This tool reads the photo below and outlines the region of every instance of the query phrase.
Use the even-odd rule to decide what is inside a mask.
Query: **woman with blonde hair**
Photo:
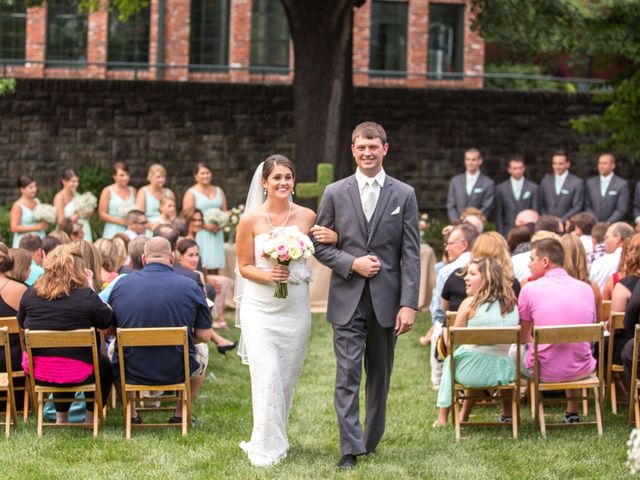
[[[45,259],[43,264],[45,272],[22,297],[17,316],[20,325],[23,329],[64,331],[94,327],[101,329],[108,328],[112,322],[112,312],[110,307],[100,299],[92,287],[92,273],[86,268],[79,249],[71,244],[64,244],[53,250]],[[87,384],[95,382],[91,350],[87,348],[52,348],[38,350],[34,358],[34,376],[37,383],[42,384],[67,387]],[[99,363],[102,398],[107,398],[112,384],[112,374],[109,360],[100,354]],[[56,403],[56,423],[67,423],[70,403]],[[92,422],[93,412],[92,393],[87,393],[87,423]],[[73,398],[73,393],[54,394],[54,398]],[[28,372],[28,365],[23,358],[23,368]]]
[[[598,322],[606,320],[602,318],[602,297],[597,283],[590,280],[586,262],[586,254],[583,243],[577,236],[570,234],[566,234],[560,239],[565,255],[565,259],[563,267],[566,272],[572,277],[590,285],[593,291],[594,295]]]
[[[125,258],[122,258],[120,249],[117,246],[115,241],[111,239],[102,238],[95,241],[94,245],[100,255],[102,260],[101,269],[102,284],[100,285],[100,289],[105,288],[117,275],[124,262]]]
[[[464,280],[468,296],[461,304],[453,327],[510,327],[519,325],[519,317],[516,297],[511,287],[511,282],[505,280],[505,275],[499,261],[490,257],[483,257],[472,260],[465,272]],[[480,347],[463,345],[453,353],[453,361],[451,351],[444,362],[442,379],[438,393],[437,404],[440,414],[433,426],[438,427],[446,426],[448,414],[451,404],[451,382],[449,362],[455,361],[456,371],[455,381],[463,384],[470,388],[482,388],[509,384],[515,380],[515,363],[508,355],[509,345],[500,345]],[[500,422],[512,422],[511,401],[504,397]],[[471,401],[466,400],[460,413],[462,421],[467,419],[473,405]],[[443,334],[447,341],[446,330]]]
[[[149,183],[138,191],[136,198],[136,204],[138,209],[145,213],[150,224],[154,227],[161,215],[159,210],[160,202],[165,198],[173,199],[175,203],[175,195],[170,189],[165,187],[167,174],[165,169],[161,164],[155,163],[149,167],[147,178]]]
[[[6,276],[11,279],[24,284],[30,274],[32,259],[31,255],[27,250],[18,248],[10,248],[9,252],[13,260],[13,266],[10,270],[6,272]]]
[[[101,272],[102,268],[102,258],[100,254],[93,244],[84,240],[80,240],[73,243],[73,244],[79,251],[83,259],[86,268],[92,272],[93,284],[94,289],[99,292],[103,283]]]

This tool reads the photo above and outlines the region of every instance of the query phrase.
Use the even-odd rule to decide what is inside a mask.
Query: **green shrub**
[[[11,247],[12,234],[10,230],[10,224],[9,219],[10,207],[0,206],[0,237],[3,242],[9,247]]]

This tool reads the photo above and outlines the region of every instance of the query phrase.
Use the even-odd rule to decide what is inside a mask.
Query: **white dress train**
[[[243,442],[239,445],[247,454],[252,464],[256,466],[268,466],[278,463],[286,457],[289,446],[286,428],[297,382],[304,362],[311,325],[309,294],[310,269],[304,260],[292,262],[289,268],[288,295],[286,299],[274,298],[274,285],[247,281],[240,305],[242,316],[242,336],[250,369],[253,413],[253,430],[250,442]],[[268,234],[260,234],[254,238],[256,267],[270,271],[273,265],[261,256],[262,245]]]

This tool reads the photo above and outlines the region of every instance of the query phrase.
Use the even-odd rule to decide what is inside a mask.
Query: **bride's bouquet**
[[[81,218],[86,218],[90,216],[93,211],[95,211],[98,202],[96,196],[91,192],[85,192],[85,193],[78,195],[73,199],[76,209],[77,215]]]
[[[309,237],[301,232],[298,227],[274,228],[269,234],[269,238],[263,243],[262,253],[264,257],[278,264],[287,266],[293,261],[297,261],[303,258],[310,258],[315,252],[314,247]],[[288,287],[286,282],[277,282],[274,294],[274,298],[287,298],[288,294]]]
[[[217,226],[221,228],[225,227],[229,220],[230,216],[225,212],[217,208],[210,208],[203,213],[203,217],[204,223],[209,224],[217,224]]]
[[[43,221],[49,224],[56,224],[56,209],[50,204],[42,203],[37,205],[33,211],[34,218],[38,223]]]

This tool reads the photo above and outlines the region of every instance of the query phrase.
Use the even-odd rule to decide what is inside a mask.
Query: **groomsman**
[[[603,153],[598,160],[598,166],[599,176],[595,176],[588,179],[586,183],[585,210],[594,215],[599,222],[607,222],[611,224],[623,220],[628,209],[630,193],[627,181],[614,174],[616,164],[614,155],[610,153]]]
[[[483,162],[480,152],[476,149],[472,148],[465,152],[464,160],[466,173],[453,176],[449,186],[447,201],[447,209],[450,222],[458,220],[463,210],[468,207],[474,207],[479,209],[487,218],[492,211],[495,186],[494,181],[480,172],[480,167]]]
[[[582,179],[574,175],[569,172],[570,162],[565,152],[561,150],[554,152],[552,159],[552,166],[554,173],[546,175],[540,184],[540,213],[557,216],[564,222],[572,215],[582,211],[584,202],[584,183]]]
[[[513,155],[509,161],[507,170],[510,176],[507,180],[499,184],[496,188],[495,202],[496,210],[496,228],[502,235],[506,237],[509,231],[515,224],[515,219],[518,213],[526,209],[539,210],[538,185],[524,177],[526,169],[524,159],[518,155]]]

